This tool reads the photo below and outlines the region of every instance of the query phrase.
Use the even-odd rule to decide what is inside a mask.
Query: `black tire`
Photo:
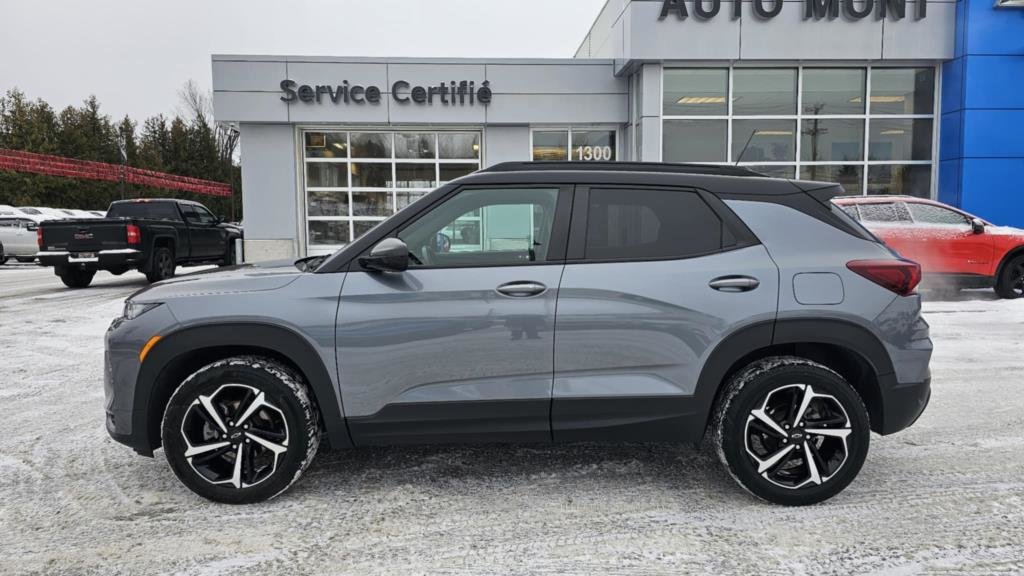
[[[721,394],[712,425],[715,444],[720,460],[736,481],[751,494],[773,503],[788,505],[809,505],[831,498],[850,484],[860,471],[869,447],[870,428],[868,415],[860,396],[841,376],[823,365],[799,357],[777,356],[756,361],[733,376]],[[803,421],[790,424],[787,420],[795,417],[808,389],[812,392],[811,400],[802,417]],[[775,422],[775,427],[754,416],[756,411]],[[818,435],[809,431],[828,429],[827,435]],[[800,425],[812,422],[812,417],[820,428]],[[779,430],[789,435],[785,437],[773,430]],[[797,397],[799,401],[795,407],[792,399]],[[844,417],[847,424],[837,423]]]
[[[5,265],[9,259],[9,257],[4,254],[4,251],[2,243],[0,243],[0,266]]]
[[[31,263],[35,261],[35,257],[15,257],[15,260],[20,263]]]
[[[1005,299],[1015,299],[1024,296],[1024,253],[1014,257],[1006,263],[996,281],[995,290],[998,296]]]
[[[156,247],[151,258],[151,262],[146,272],[146,277],[149,282],[152,283],[167,279],[174,276],[176,267],[174,251],[167,247]]]
[[[239,356],[218,361],[201,368],[186,379],[173,394],[165,410],[161,427],[161,435],[165,456],[176,476],[188,489],[205,498],[223,503],[242,504],[268,500],[287,490],[298,479],[314,458],[320,442],[319,413],[299,375],[289,368],[275,361],[255,356]],[[239,427],[237,421],[252,404],[258,406]],[[206,403],[217,411],[220,423],[205,409]],[[200,453],[195,446],[214,446],[223,446]],[[193,457],[185,456],[191,444]],[[264,442],[281,443],[272,448]],[[270,406],[258,403],[261,398]]]
[[[61,280],[67,287],[76,289],[88,287],[95,276],[95,271],[76,269],[68,269],[59,273]]]
[[[227,251],[222,261],[218,266],[225,267],[232,266],[236,265],[236,256],[234,248],[234,240],[230,239],[228,242]]]

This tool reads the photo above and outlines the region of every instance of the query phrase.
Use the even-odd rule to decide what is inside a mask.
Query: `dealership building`
[[[391,58],[215,55],[213,61],[215,117],[240,129],[246,257],[249,261],[329,252],[345,244],[434,187],[480,168],[506,161],[626,160],[739,164],[771,176],[835,181],[850,194],[906,194],[939,199],[1001,224],[1024,224],[1024,7],[992,0],[608,0],[572,59]],[[485,215],[466,215],[477,233],[488,226]]]

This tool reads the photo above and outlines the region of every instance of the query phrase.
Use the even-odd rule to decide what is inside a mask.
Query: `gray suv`
[[[504,163],[451,182],[421,198],[333,255],[243,266],[167,280],[134,294],[108,331],[105,380],[107,428],[112,437],[148,457],[160,446],[177,477],[191,490],[214,501],[241,503],[265,500],[286,490],[311,462],[322,440],[335,449],[398,443],[634,441],[712,442],[729,473],[750,493],[772,502],[795,505],[822,502],[852,482],[865,460],[871,431],[887,435],[912,425],[929,401],[931,340],[914,289],[921,275],[918,265],[900,258],[829,201],[842,190],[836,184],[770,179],[740,168],[691,165],[563,163]]]

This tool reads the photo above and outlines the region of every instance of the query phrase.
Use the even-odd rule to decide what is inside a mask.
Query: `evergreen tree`
[[[209,94],[200,93],[194,83],[188,83],[182,91],[187,117],[156,115],[145,120],[140,129],[128,115],[116,123],[102,113],[100,104],[94,96],[87,98],[80,107],[68,106],[57,114],[49,104],[41,100],[32,101],[15,87],[0,97],[0,148],[21,150],[122,165],[122,146],[130,166],[236,184],[234,192],[238,193],[239,168],[232,162],[238,134],[225,127],[213,125]],[[0,171],[0,204],[45,206],[101,210],[124,195],[120,183],[82,180],[6,171]],[[179,197],[200,200],[218,214],[231,213],[232,200],[169,190],[144,187],[132,187],[126,191],[130,197]]]

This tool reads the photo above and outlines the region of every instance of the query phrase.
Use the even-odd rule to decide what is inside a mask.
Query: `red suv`
[[[953,207],[934,201],[905,196],[835,197],[834,202],[900,254],[920,264],[926,280],[943,280],[942,285],[957,288],[993,287],[1002,298],[1016,298],[1024,296],[1024,230],[997,226]]]

